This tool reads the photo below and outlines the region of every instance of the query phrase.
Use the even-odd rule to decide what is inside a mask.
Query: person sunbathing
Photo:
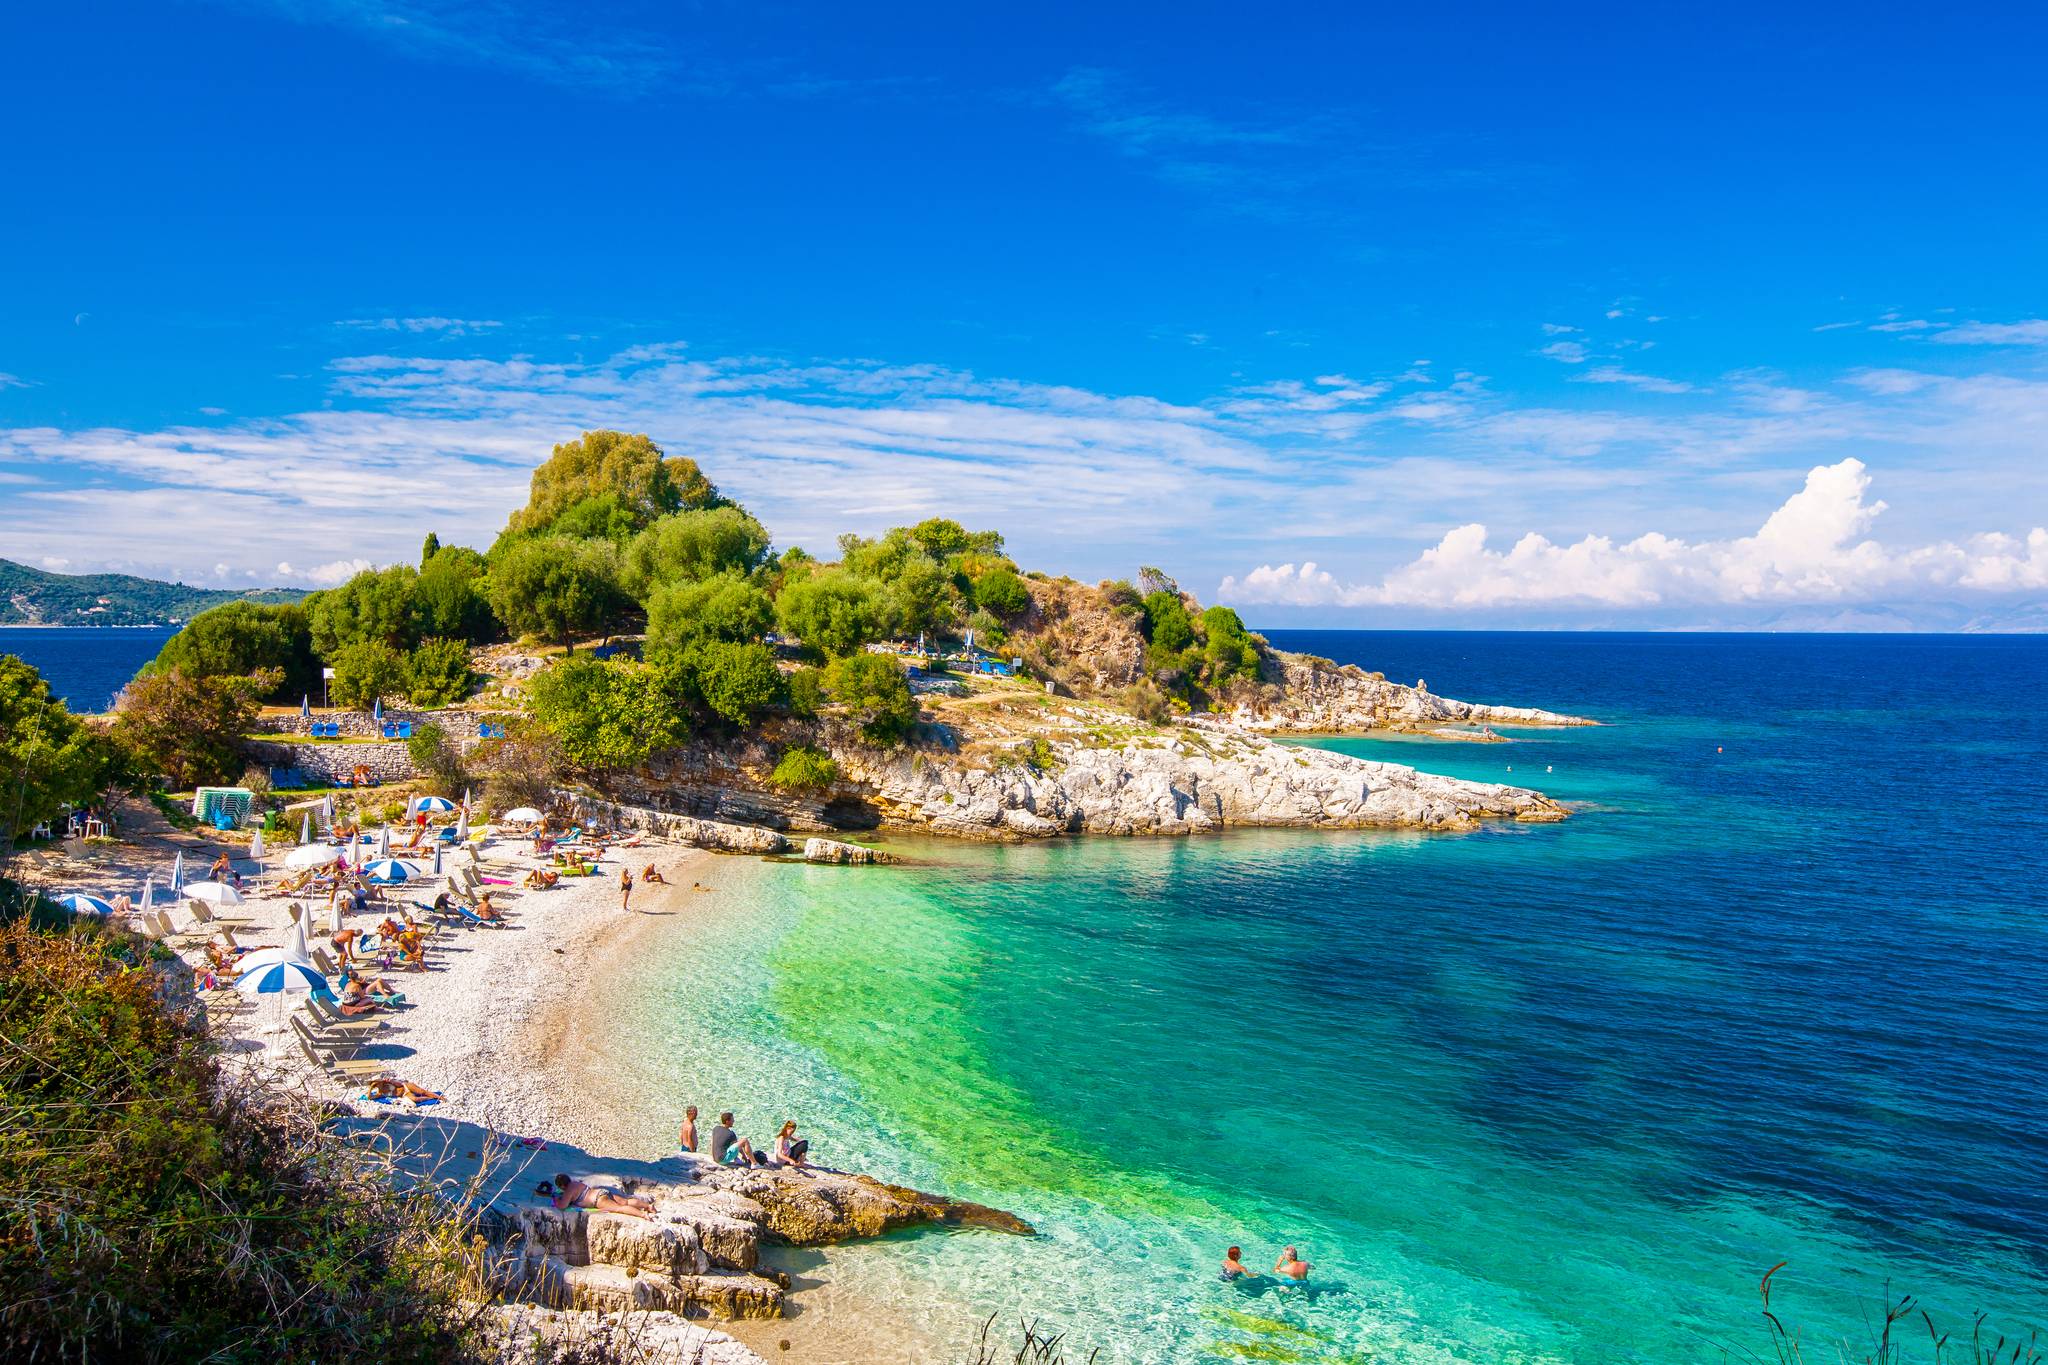
[[[337,1006],[338,1011],[345,1016],[353,1017],[371,1013],[380,1008],[379,1003],[371,999],[366,985],[352,974],[345,972]]]
[[[373,1078],[368,1084],[366,1092],[368,1098],[377,1100],[390,1099],[409,1099],[416,1105],[441,1102],[445,1097],[440,1093],[390,1075]]]
[[[628,1195],[615,1188],[594,1186],[559,1172],[554,1178],[553,1205],[560,1210],[579,1209],[625,1215],[651,1220],[655,1207],[654,1201],[644,1197]]]
[[[403,993],[387,980],[381,977],[361,974],[353,968],[345,968],[343,972],[344,990],[352,983],[360,986],[362,995],[378,1004],[388,1006],[402,1003],[405,998]]]
[[[401,963],[414,970],[423,970],[426,966],[424,951],[425,942],[423,932],[416,928],[410,928],[398,934],[397,941]]]
[[[534,868],[523,881],[529,889],[551,889],[558,885],[561,874],[542,868]]]
[[[478,901],[473,911],[477,918],[490,922],[504,922],[504,917],[493,905],[493,893],[484,893]]]
[[[643,883],[654,884],[666,884],[665,879],[654,865],[650,863],[645,867],[641,879]]]

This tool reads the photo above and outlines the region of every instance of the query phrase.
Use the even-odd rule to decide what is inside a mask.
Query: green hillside
[[[61,575],[0,559],[0,625],[128,626],[180,622],[208,608],[232,601],[283,602],[298,600],[304,593],[290,590],[210,590],[119,574]]]

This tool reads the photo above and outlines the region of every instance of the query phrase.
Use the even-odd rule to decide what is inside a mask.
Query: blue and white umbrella
[[[373,721],[381,723],[382,714],[381,697],[373,701]]]
[[[287,949],[260,949],[245,955],[239,966],[234,988],[240,993],[251,995],[328,991],[327,979],[310,962],[292,957]]]
[[[448,812],[456,809],[456,803],[444,797],[438,796],[419,797],[415,805],[415,811]]]
[[[310,719],[311,714],[309,694],[302,694],[302,704],[300,713],[301,719]]]
[[[97,897],[82,893],[71,893],[53,898],[55,903],[78,914],[89,913],[104,916],[113,913],[113,905],[109,902]]]
[[[170,883],[170,890],[174,899],[179,895],[182,885],[183,854],[180,850],[175,857]]]
[[[420,875],[420,869],[407,861],[387,858],[371,861],[364,870],[369,880],[382,884],[397,884],[405,882]]]

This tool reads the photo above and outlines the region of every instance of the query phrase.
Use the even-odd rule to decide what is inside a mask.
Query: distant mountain
[[[124,626],[179,623],[210,607],[237,600],[267,603],[296,601],[305,595],[302,591],[277,589],[240,591],[204,589],[121,574],[61,575],[0,559],[0,625]]]

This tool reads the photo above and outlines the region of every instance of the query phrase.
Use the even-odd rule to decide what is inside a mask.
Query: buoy
[[[1717,755],[1724,752],[1723,746],[1717,746]]]

